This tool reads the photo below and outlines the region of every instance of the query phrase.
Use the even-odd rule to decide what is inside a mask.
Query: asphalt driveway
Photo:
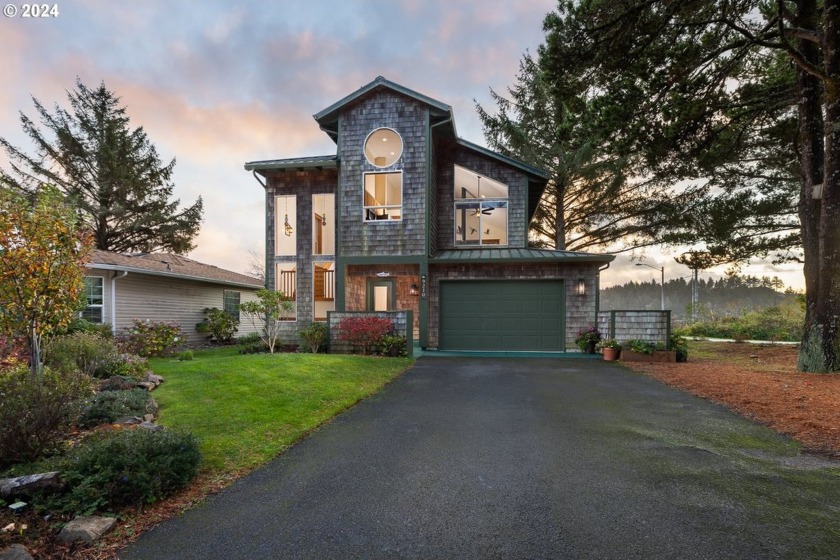
[[[192,510],[149,531],[121,555],[124,560],[330,558],[592,558],[687,559],[834,558],[840,553],[840,470],[837,463],[800,455],[794,443],[715,405],[671,389],[654,380],[599,360],[425,358],[381,393],[348,411],[277,459]]]

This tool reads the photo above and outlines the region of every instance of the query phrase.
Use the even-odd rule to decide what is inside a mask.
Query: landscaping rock
[[[113,376],[101,382],[99,389],[101,391],[111,391],[130,390],[136,386],[136,381],[124,376]]]
[[[153,383],[157,386],[164,382],[164,378],[151,372],[147,372],[146,380]]]
[[[153,414],[146,414],[145,416],[144,414],[143,420],[144,422],[148,422],[150,423],[154,421],[155,417],[155,415]]]
[[[113,424],[130,425],[135,425],[139,424],[143,422],[143,418],[135,416],[128,416],[124,417],[119,417]]]
[[[22,544],[13,544],[7,548],[0,551],[0,560],[33,560],[33,558]]]
[[[148,402],[145,408],[148,414],[156,415],[159,409],[159,406],[155,399],[150,397]]]
[[[59,488],[62,484],[60,478],[59,472],[56,471],[3,479],[0,479],[0,497],[5,498],[13,496],[29,494],[33,491],[49,488]]]
[[[153,432],[163,431],[165,427],[157,425],[152,422],[148,421],[144,421],[137,427],[149,430]]]
[[[146,389],[147,391],[151,391],[155,389],[157,385],[156,384],[152,382],[147,381],[143,382],[136,382],[135,386],[137,387]]]
[[[79,517],[66,524],[59,534],[59,538],[64,542],[83,541],[87,543],[92,543],[98,539],[113,527],[116,522],[116,518],[104,517]]]

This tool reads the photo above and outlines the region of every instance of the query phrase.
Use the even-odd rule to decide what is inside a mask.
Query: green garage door
[[[565,351],[564,326],[564,288],[562,280],[500,280],[496,281],[442,281],[440,285],[440,322],[439,347],[443,350],[498,350]]]

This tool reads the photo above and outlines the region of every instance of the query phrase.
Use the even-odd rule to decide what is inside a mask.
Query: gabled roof
[[[323,130],[336,142],[338,134],[337,125],[339,115],[346,106],[369,93],[379,89],[388,89],[413,99],[428,106],[430,110],[432,124],[449,123],[452,135],[456,137],[453,112],[451,106],[386,79],[379,75],[376,79],[321,111],[313,116]]]
[[[180,255],[165,253],[154,253],[124,254],[94,249],[87,267],[92,268],[192,280],[204,282],[257,289],[265,286],[263,280],[196,261]]]
[[[268,171],[292,171],[316,168],[317,169],[330,169],[338,167],[338,159],[336,155],[326,155],[322,156],[311,156],[246,162],[245,169],[249,171],[263,172]]]
[[[549,261],[564,262],[599,262],[608,263],[615,259],[615,255],[567,251],[558,251],[545,249],[527,248],[471,248],[467,249],[444,250],[430,260],[436,263],[488,263]]]

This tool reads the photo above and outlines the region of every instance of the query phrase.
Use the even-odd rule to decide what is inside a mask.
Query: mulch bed
[[[699,358],[689,357],[690,362],[672,364],[626,363],[627,367],[647,374],[677,388],[721,404],[744,416],[755,420],[802,443],[806,451],[817,453],[840,459],[840,375],[812,374],[796,372],[797,346],[760,345],[741,343],[703,343],[700,347],[704,356]]]

